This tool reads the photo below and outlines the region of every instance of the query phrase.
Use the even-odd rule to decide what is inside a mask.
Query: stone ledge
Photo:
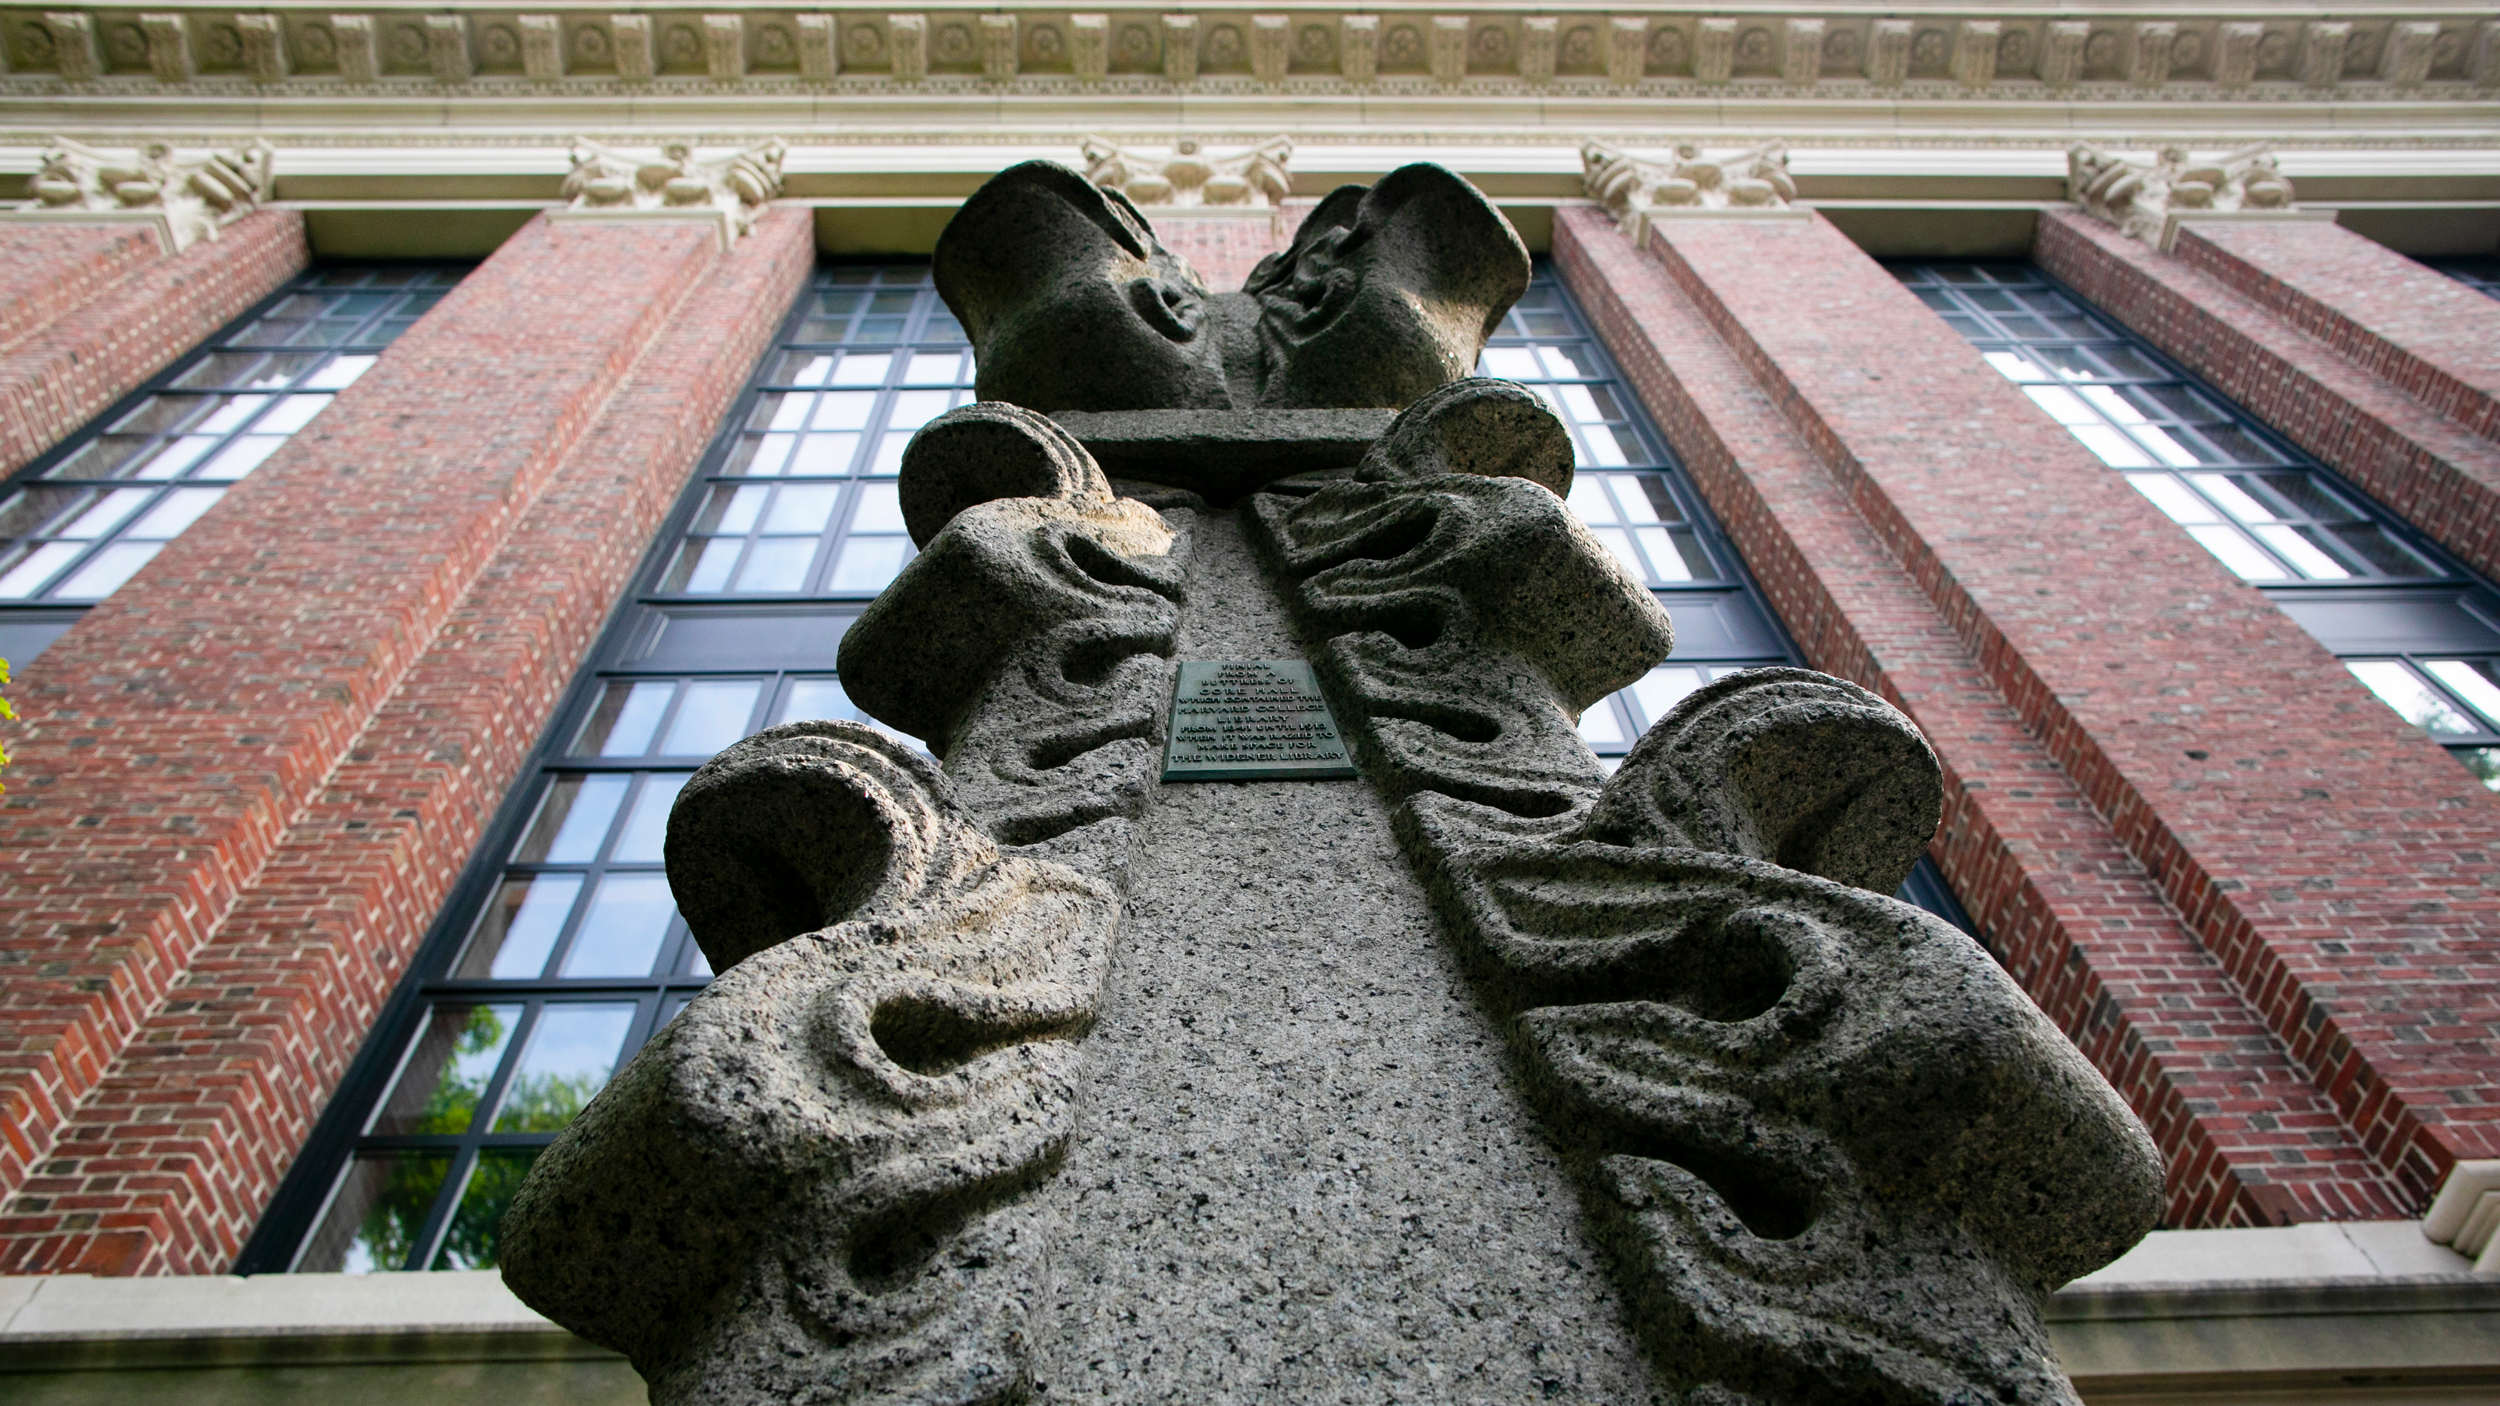
[[[559,1328],[519,1302],[494,1270],[430,1273],[318,1274],[111,1279],[80,1275],[0,1278],[0,1374],[104,1369],[607,1359],[616,1355]]]
[[[2470,1273],[2465,1258],[2424,1238],[2418,1221],[2157,1233],[2119,1262],[2053,1295],[2046,1317],[2060,1358],[2088,1400],[2252,1400],[2232,1394],[2254,1391],[2305,1393],[2362,1374],[2379,1386],[2415,1384],[2429,1400],[2468,1400],[2500,1380],[2500,1276]],[[520,1303],[493,1270],[437,1273],[323,1274],[107,1279],[84,1276],[0,1278],[0,1375],[126,1370],[616,1361],[615,1355],[555,1326]]]
[[[1233,410],[1161,410],[1057,413],[1051,417],[1085,446],[1109,476],[1189,488],[1220,507],[1268,482],[1298,474],[1354,465],[1385,430],[1397,412],[1385,409]]]

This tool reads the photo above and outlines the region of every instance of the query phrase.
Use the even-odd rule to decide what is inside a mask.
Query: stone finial
[[[1167,154],[1123,146],[1102,138],[1087,138],[1083,145],[1087,179],[1104,189],[1120,191],[1141,207],[1177,208],[1207,206],[1273,208],[1291,192],[1287,168],[1294,147],[1290,139],[1280,135],[1242,151],[1219,156],[1207,154],[1195,140],[1180,139]]]
[[[264,141],[185,158],[166,142],[150,142],[125,155],[56,136],[50,140],[28,185],[28,199],[16,207],[21,213],[59,218],[106,216],[139,220],[153,218],[167,252],[179,252],[202,238],[216,240],[220,228],[246,215],[272,197],[274,150]]]
[[[2199,160],[2182,147],[2164,147],[2152,162],[2137,161],[2081,141],[2069,148],[2069,198],[2090,214],[2166,251],[2174,240],[2181,215],[2288,212],[2294,209],[2292,185],[2281,173],[2268,143],[2254,144],[2213,159]]]
[[[691,142],[665,143],[656,162],[580,137],[571,150],[572,169],[561,190],[571,203],[559,216],[567,218],[635,217],[716,212],[723,223],[723,245],[751,231],[756,212],[781,193],[785,144],[772,138],[721,158],[699,159]]]
[[[1727,155],[1708,157],[1696,143],[1679,144],[1668,161],[1648,161],[1601,142],[1590,141],[1582,147],[1585,189],[1611,212],[1629,238],[1641,239],[1651,214],[1725,210],[1750,211],[1787,209],[1797,192],[1788,170],[1785,144],[1774,140]]]

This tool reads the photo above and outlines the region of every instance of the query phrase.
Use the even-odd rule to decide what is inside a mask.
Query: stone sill
[[[2397,1390],[2405,1402],[2493,1401],[2500,1382],[2500,1275],[2471,1274],[2463,1257],[2422,1237],[2419,1221],[2156,1233],[2126,1257],[2053,1296],[2047,1318],[2058,1353],[2087,1400],[2130,1403],[2398,1399],[2366,1394]],[[434,1273],[103,1279],[81,1276],[0,1278],[0,1375],[64,1377],[145,1369],[210,1371],[282,1366],[312,1369],[475,1363],[495,1381],[562,1363],[616,1362],[616,1356],[546,1321],[514,1298],[494,1270]]]

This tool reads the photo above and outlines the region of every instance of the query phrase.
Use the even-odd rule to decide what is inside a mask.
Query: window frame
[[[1911,281],[1908,271],[1947,268],[2020,269],[2030,281],[2069,300],[2106,333],[2098,338],[2044,338],[2044,344],[2115,342],[2162,372],[2161,383],[2174,383],[2219,409],[2232,425],[2281,461],[2275,470],[2308,474],[2359,510],[2360,517],[2431,569],[2419,576],[2353,574],[2340,578],[2250,579],[2147,494],[2148,506],[2217,559],[2215,564],[2243,585],[2269,597],[2338,661],[2349,666],[2382,659],[2402,659],[2421,684],[2482,727],[2472,734],[2439,734],[2420,727],[2389,702],[2390,711],[2456,757],[2487,786],[2500,791],[2500,716],[2487,715],[2422,667],[2424,659],[2500,660],[2500,589],[2442,547],[2438,542],[2232,397],[2167,354],[2054,274],[2030,260],[1904,258],[1881,261],[1909,292],[1934,284]],[[2299,614],[2303,606],[2388,607],[2391,624],[2405,605],[2451,604],[2459,615],[2491,635],[2484,645],[2431,650],[2393,646],[2381,639],[2356,648],[2327,637]],[[2267,472],[2261,468],[2160,465],[2149,471],[2104,462],[2103,471],[2121,478],[2153,471],[2173,476],[2200,501],[2215,501],[2189,475]],[[1985,359],[2001,347],[2031,347],[2020,337],[1974,337],[1930,302],[1928,306]],[[2278,559],[2285,557],[2226,511],[2216,517]],[[2053,376],[2048,385],[2132,385],[2149,381],[2140,377],[2114,382],[2075,382]],[[1990,359],[1989,367],[2019,389],[2027,385]],[[2041,406],[2042,416],[2064,428],[2051,409]],[[1989,308],[1973,308],[1981,317],[1995,316]]]
[[[834,675],[829,656],[823,664],[635,670],[631,662],[650,652],[668,621],[691,617],[839,620],[845,629],[875,595],[663,594],[657,589],[763,397],[774,392],[761,378],[789,350],[812,312],[828,269],[915,267],[908,261],[819,260],[729,407],[553,709],[404,972],[376,1014],[304,1144],[237,1258],[237,1274],[292,1272],[317,1240],[359,1154],[453,1148],[445,1185],[466,1177],[484,1151],[546,1145],[551,1133],[494,1133],[490,1117],[461,1134],[381,1135],[365,1131],[395,1088],[403,1064],[422,1036],[425,1008],[443,1000],[526,1004],[522,1027],[512,1033],[481,1101],[492,1100],[519,1070],[524,1041],[547,1002],[621,1003],[628,988],[638,1003],[615,1066],[619,1069],[681,1003],[710,979],[692,972],[693,947],[681,917],[672,917],[661,947],[672,952],[668,976],[570,978],[547,974],[589,913],[577,896],[538,978],[465,980],[451,974],[515,863],[513,856],[554,777],[567,774],[692,773],[701,757],[593,758],[571,753],[600,693],[618,679],[770,678],[758,705],[768,719],[785,701],[793,679]],[[412,1243],[412,1260],[428,1263],[440,1252],[462,1197],[437,1194]],[[626,824],[629,795],[608,822],[602,853]],[[907,356],[917,340],[875,345]],[[914,338],[929,329],[925,318],[904,329]],[[607,861],[596,861],[581,872],[603,873]],[[845,482],[873,481],[856,471]]]
[[[339,356],[381,356],[423,313],[380,343],[368,338],[313,346],[237,345],[242,336],[292,298],[307,292],[341,292],[318,281],[341,270],[436,272],[456,270],[463,278],[475,263],[452,260],[341,260],[310,263],[263,299],[201,339],[145,381],[0,482],[0,503],[31,487],[49,486],[107,494],[117,490],[147,489],[150,498],[87,540],[87,546],[44,578],[55,590],[117,543],[134,540],[174,541],[196,523],[196,517],[163,539],[130,539],[128,530],[183,489],[217,488],[220,498],[258,467],[258,461],[232,477],[212,478],[194,476],[267,420],[277,405],[252,407],[241,424],[223,431],[215,449],[202,451],[168,477],[52,478],[52,472],[86,452],[159,396],[198,396],[204,407],[221,396],[261,396],[273,402],[312,392],[334,398],[348,387],[323,388],[312,384]],[[89,610],[112,596],[126,581],[99,596],[48,598],[40,595],[0,598],[0,631],[23,632],[28,638],[57,625],[34,649],[7,656],[21,672]],[[179,384],[216,355],[237,353],[264,357],[311,353],[316,361],[293,374],[284,389],[190,387]],[[361,317],[356,330],[370,332],[396,319],[396,309],[385,305]],[[167,440],[198,433],[197,423],[185,421],[188,426],[150,432]],[[41,533],[0,535],[0,550]],[[457,278],[432,288],[437,302],[460,284]],[[47,515],[40,526],[53,526],[69,509]],[[307,424],[329,408],[326,404],[305,419]],[[402,288],[392,290],[394,297],[416,290]],[[288,440],[306,426],[285,431]]]

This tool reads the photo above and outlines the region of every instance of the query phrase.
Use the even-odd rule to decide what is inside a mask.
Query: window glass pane
[[[312,375],[301,382],[305,389],[339,390],[351,385],[377,362],[378,355],[341,354],[330,358]]]
[[[2500,793],[2500,747],[2453,748],[2450,753],[2455,756],[2490,790]]]
[[[530,1034],[495,1122],[497,1132],[555,1132],[570,1122],[608,1080],[620,1058],[621,1047],[637,1008],[633,1003],[550,1003],[544,1008]]]
[[[483,912],[465,954],[453,975],[462,978],[527,979],[541,975],[584,882],[579,874],[544,874],[506,879]]]
[[[2314,580],[2347,580],[2352,575],[2317,545],[2303,529],[2282,525],[2266,525],[2252,528],[2252,532],[2261,542],[2302,576]]]
[[[84,499],[83,506],[67,521],[52,529],[53,535],[70,539],[91,540],[106,535],[119,526],[154,495],[147,489],[117,489]]]
[[[794,680],[774,724],[806,720],[851,720],[855,711],[836,680],[826,678]]]
[[[2433,677],[2472,707],[2493,730],[2500,730],[2500,661],[2488,660],[2433,659],[2425,662],[2424,667]]]
[[[805,587],[808,568],[816,555],[817,539],[768,538],[757,541],[750,550],[735,579],[733,590],[742,593],[796,593]]]
[[[300,429],[330,404],[331,396],[324,394],[297,394],[285,397],[253,424],[252,429],[259,434],[291,434]]]
[[[467,1133],[484,1104],[511,1037],[519,1025],[524,1007],[519,1004],[480,1004],[451,1002],[434,1004],[407,1055],[393,1089],[377,1111],[369,1131],[381,1135]]]
[[[567,978],[649,975],[676,908],[664,873],[611,873],[600,880],[559,974]]]
[[[549,787],[535,819],[513,857],[523,862],[584,863],[593,860],[631,778],[615,775],[558,776]]]
[[[1653,669],[1629,690],[1637,702],[1644,726],[1653,726],[1688,695],[1708,681],[1702,671],[1692,667],[1671,665]]]
[[[909,539],[901,537],[857,537],[847,543],[827,589],[837,592],[870,592],[882,590],[899,572],[910,552]]]
[[[448,1152],[387,1152],[359,1154],[345,1168],[323,1221],[310,1238],[296,1268],[303,1272],[341,1272],[358,1274],[403,1270],[448,1175],[452,1158]]]
[[[536,1149],[493,1149],[481,1151],[448,1223],[441,1246],[430,1268],[441,1270],[479,1270],[497,1268],[499,1225],[540,1150]]]
[[[606,684],[571,750],[580,756],[627,757],[645,755],[676,691],[676,684],[668,681],[614,681]]]
[[[866,483],[858,488],[858,502],[850,524],[850,531],[865,533],[885,532],[902,534],[906,529],[899,501],[898,487],[891,483]]]
[[[2479,730],[2473,721],[2400,662],[2389,660],[2347,660],[2348,670],[2407,721],[2435,735],[2469,735]]]
[[[2271,581],[2291,579],[2291,574],[2260,550],[2247,538],[2232,528],[2221,526],[2197,526],[2188,528],[2190,535],[2203,545],[2228,568],[2246,581]]]
[[[223,488],[181,488],[165,494],[148,512],[129,525],[128,535],[134,538],[164,540],[177,536],[191,525],[224,495]]]
[[[612,860],[617,863],[658,863],[662,861],[668,815],[679,793],[692,773],[659,773],[646,776],[612,852]]]
[[[77,570],[52,588],[51,594],[65,600],[98,600],[116,590],[158,553],[163,544],[159,542],[127,542],[113,544],[98,551]]]
[[[2377,522],[2331,526],[2326,531],[2352,555],[2389,578],[2432,577],[2446,574],[2421,555],[2399,542]]]
[[[1580,735],[1592,748],[1601,752],[1619,752],[1628,748],[1631,741],[1618,714],[1613,698],[1602,699],[1583,713],[1578,729]]]
[[[84,545],[76,542],[54,542],[36,545],[21,544],[21,553],[0,575],[0,599],[22,599],[31,597],[84,550]]]
[[[747,734],[749,721],[762,688],[758,681],[706,681],[690,684],[671,724],[663,753],[674,756],[708,756]]]

